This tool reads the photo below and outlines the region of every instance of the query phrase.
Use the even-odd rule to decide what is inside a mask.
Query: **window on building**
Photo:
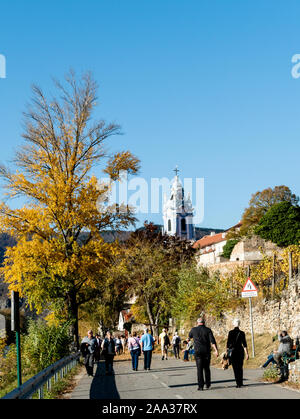
[[[168,220],[168,231],[171,231],[171,220]]]
[[[186,222],[185,218],[182,218],[181,221],[181,231],[186,231]]]

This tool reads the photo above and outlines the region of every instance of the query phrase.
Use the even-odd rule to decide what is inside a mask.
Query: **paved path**
[[[196,368],[194,361],[185,363],[181,360],[171,359],[163,361],[158,355],[154,355],[152,360],[151,371],[143,371],[143,358],[140,358],[139,366],[140,370],[136,372],[131,370],[131,362],[121,360],[114,362],[115,375],[105,377],[103,360],[96,366],[94,377],[83,376],[71,394],[71,399],[240,399],[300,399],[300,392],[287,389],[275,384],[261,382],[262,370],[244,370],[244,388],[236,389],[232,368],[225,371],[211,367],[212,383],[211,389],[201,392],[197,391]]]

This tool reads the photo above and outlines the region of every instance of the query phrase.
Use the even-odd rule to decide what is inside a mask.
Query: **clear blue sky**
[[[141,175],[148,181],[153,177],[172,177],[174,166],[179,165],[182,177],[203,177],[205,181],[205,216],[201,227],[227,228],[239,221],[252,193],[270,186],[286,184],[295,194],[300,195],[299,159],[300,153],[300,80],[291,76],[291,57],[300,51],[300,1],[258,0],[247,1],[235,0],[115,0],[13,1],[1,2],[0,53],[5,55],[7,63],[7,79],[0,79],[0,126],[1,162],[7,162],[12,158],[15,149],[22,141],[22,114],[31,95],[30,87],[33,82],[46,89],[52,87],[51,76],[62,78],[71,66],[78,73],[90,69],[99,84],[99,105],[94,117],[119,122],[125,135],[114,138],[110,143],[110,151],[129,149],[141,159]],[[140,214],[140,222],[146,219],[161,223],[161,215]]]

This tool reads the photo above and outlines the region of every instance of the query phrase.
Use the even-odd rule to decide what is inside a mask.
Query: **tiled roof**
[[[205,236],[199,240],[194,243],[193,248],[198,249],[204,248],[207,246],[221,242],[227,240],[225,239],[227,238],[223,237],[224,233],[217,233],[219,234]]]

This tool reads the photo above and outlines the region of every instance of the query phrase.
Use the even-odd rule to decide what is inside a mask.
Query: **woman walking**
[[[115,343],[114,340],[111,335],[110,331],[108,331],[105,338],[102,343],[102,355],[103,353],[105,359],[105,363],[106,375],[112,375],[113,371],[113,360],[116,353]]]
[[[246,339],[245,337],[245,333],[239,329],[240,323],[240,319],[234,319],[233,323],[234,329],[229,332],[227,342],[227,350],[229,349],[233,350],[230,359],[234,373],[237,388],[241,388],[243,385],[243,363],[245,355],[247,361],[249,358]]]
[[[130,352],[132,360],[132,370],[134,371],[138,371],[138,360],[141,353],[141,351],[140,342],[136,332],[133,332],[132,336],[129,337],[128,342],[128,348]]]

